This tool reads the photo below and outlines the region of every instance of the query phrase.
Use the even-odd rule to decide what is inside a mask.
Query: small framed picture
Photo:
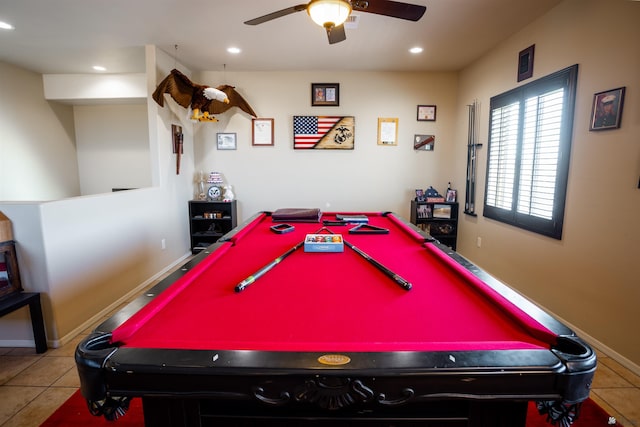
[[[417,121],[436,121],[436,105],[417,105]]]
[[[0,271],[0,297],[5,295],[19,292],[23,289],[21,284],[17,258],[16,253],[15,244],[11,241],[0,242],[0,264],[4,267]]]
[[[451,217],[451,207],[450,205],[438,204],[434,204],[433,207],[433,218],[450,219]]]
[[[378,138],[377,145],[387,145],[394,146],[398,144],[398,118],[378,118]]]
[[[236,133],[217,133],[217,150],[236,150],[237,146],[237,138]]]
[[[596,131],[610,129],[615,129],[620,127],[625,91],[626,87],[619,88],[597,93],[594,95],[590,125],[590,131]]]
[[[449,202],[456,202],[457,196],[457,190],[452,189],[448,189],[446,195],[446,201]]]
[[[339,106],[339,83],[311,83],[311,106]]]
[[[414,137],[414,142],[413,144],[414,150],[433,151],[435,143],[435,135],[420,135],[416,134]]]
[[[273,127],[274,123],[274,119],[270,118],[256,118],[252,120],[252,146],[274,146],[274,131]]]
[[[422,189],[416,189],[415,192],[415,201],[422,202],[426,201],[425,200],[425,197],[424,192]]]
[[[429,218],[433,217],[432,216],[430,205],[426,204],[421,204],[417,206],[417,217],[421,219]]]
[[[533,76],[534,53],[535,49],[535,45],[532,45],[527,48],[519,52],[518,61],[518,67],[517,82],[527,79]]]

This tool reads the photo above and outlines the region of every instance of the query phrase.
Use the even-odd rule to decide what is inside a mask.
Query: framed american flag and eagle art
[[[293,116],[293,127],[294,149],[338,149],[353,150],[355,141],[355,117],[351,116]]]

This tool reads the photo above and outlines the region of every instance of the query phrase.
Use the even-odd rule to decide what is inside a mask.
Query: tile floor
[[[34,348],[0,348],[0,427],[37,427],[72,395],[80,387],[73,356],[75,348],[80,340],[91,331],[92,327],[85,331],[70,343],[57,349],[49,349],[45,354],[37,355]],[[610,357],[598,352],[599,363],[590,397],[625,427],[640,427],[640,377],[622,366]]]

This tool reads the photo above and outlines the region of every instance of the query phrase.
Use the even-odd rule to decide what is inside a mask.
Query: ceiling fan
[[[334,44],[345,40],[346,36],[344,28],[344,23],[348,18],[352,11],[365,12],[413,21],[418,21],[425,14],[426,6],[417,5],[389,0],[312,0],[307,4],[300,4],[271,13],[244,22],[248,25],[256,25],[297,12],[306,10],[314,22],[325,28],[328,36],[329,43]]]

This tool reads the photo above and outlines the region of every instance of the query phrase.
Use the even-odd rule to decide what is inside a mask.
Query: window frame
[[[562,235],[572,140],[577,84],[578,66],[577,64],[490,98],[490,106],[489,129],[483,216],[498,221],[533,232],[560,240]],[[559,134],[558,157],[556,165],[556,173],[555,186],[551,219],[543,218],[529,214],[518,212],[517,206],[521,176],[521,170],[525,105],[528,98],[539,96],[549,93],[559,88],[564,88],[563,105]],[[519,106],[515,161],[515,168],[513,172],[513,186],[511,198],[511,209],[506,209],[488,204],[488,196],[490,189],[489,182],[493,165],[491,156],[493,124],[494,115],[497,109],[517,102]]]

